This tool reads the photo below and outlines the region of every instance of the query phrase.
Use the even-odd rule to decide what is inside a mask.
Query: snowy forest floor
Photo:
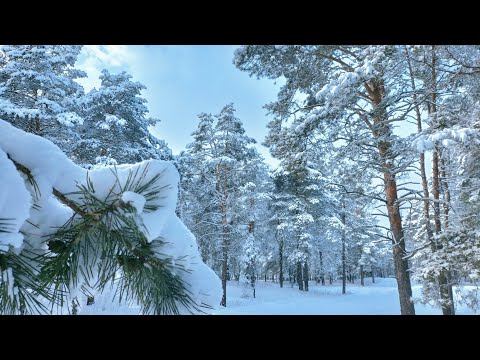
[[[252,298],[251,289],[236,281],[228,281],[227,286],[227,308],[219,307],[209,313],[216,315],[241,315],[245,314],[256,315],[400,315],[400,309],[397,286],[395,278],[377,278],[375,284],[371,283],[371,278],[366,278],[363,288],[358,281],[354,284],[347,283],[347,293],[342,295],[341,280],[332,284],[323,286],[312,281],[309,284],[309,292],[299,291],[297,287],[292,287],[288,281],[284,283],[284,287],[280,288],[278,283],[258,281],[256,287],[256,298]],[[80,312],[81,315],[139,315],[139,307],[119,306],[110,293],[108,296],[96,296],[94,305],[83,307]],[[441,310],[432,306],[415,303],[416,314],[423,315],[432,315],[441,314]],[[456,303],[456,313],[461,315],[475,314],[473,310]],[[419,299],[421,295],[421,285],[413,285],[414,299]],[[463,286],[464,290],[475,288],[472,286]]]
[[[252,298],[251,289],[248,290],[249,297],[244,297],[246,286],[234,281],[227,282],[227,307],[215,310],[212,314],[225,315],[242,314],[265,315],[299,315],[314,314],[337,315],[395,315],[400,314],[400,308],[396,280],[392,278],[378,278],[374,285],[368,277],[363,288],[359,283],[353,284],[347,284],[347,293],[342,295],[341,282],[323,286],[310,281],[308,292],[300,292],[296,286],[292,288],[289,282],[284,283],[284,288],[280,288],[278,283],[259,281],[256,287],[256,298]],[[430,315],[441,314],[441,310],[432,306],[415,303],[416,314]],[[457,314],[474,314],[473,310],[457,304]],[[421,286],[413,285],[414,299],[421,298]]]

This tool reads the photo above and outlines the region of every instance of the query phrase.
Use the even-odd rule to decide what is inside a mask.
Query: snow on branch
[[[195,238],[175,214],[179,175],[173,163],[167,161],[149,160],[131,165],[109,166],[87,171],[71,162],[57,146],[45,139],[22,131],[0,119],[0,170],[2,174],[2,186],[0,190],[0,219],[6,224],[0,234],[0,255],[14,259],[12,251],[21,257],[24,251],[32,249],[45,257],[32,263],[39,275],[37,283],[52,290],[47,300],[63,302],[64,292],[73,296],[84,286],[101,291],[109,283],[117,285],[120,299],[139,304],[143,313],[183,313],[200,312],[217,305],[221,296],[220,281],[213,271],[202,262]],[[18,292],[21,266],[13,269],[12,288]],[[121,269],[123,274],[117,281],[116,270]],[[65,267],[64,261],[73,261]],[[9,296],[16,296],[13,289]],[[24,307],[16,311],[28,311]]]

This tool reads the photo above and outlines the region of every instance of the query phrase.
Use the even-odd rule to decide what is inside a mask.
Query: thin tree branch
[[[53,188],[53,193],[56,198],[62,203],[84,218],[89,216],[89,214],[83,210],[71,200],[67,198],[64,194],[57,190],[58,189]],[[7,153],[8,158],[13,162],[18,171],[22,172],[23,173],[29,177],[33,177],[30,170],[28,168],[12,159]]]

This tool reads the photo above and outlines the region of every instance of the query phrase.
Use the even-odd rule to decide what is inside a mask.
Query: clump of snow
[[[82,125],[83,123],[83,119],[75,113],[71,112],[65,112],[57,115],[57,121],[62,124],[68,127],[71,127],[78,124],[78,125]]]
[[[29,216],[31,204],[31,198],[30,193],[25,189],[24,181],[16,169],[13,163],[8,159],[7,154],[2,150],[0,142],[0,174],[1,178],[0,195],[0,223],[3,223],[8,232],[0,232],[0,251],[8,251],[9,246],[16,248],[20,248],[23,242],[23,235],[19,233],[20,229]]]
[[[95,159],[95,163],[94,168],[97,167],[102,167],[108,165],[116,165],[119,163],[116,161],[117,160],[107,156],[97,156]]]
[[[40,111],[37,109],[31,109],[20,107],[20,108],[16,106],[7,99],[0,99],[0,114],[14,115],[25,118],[35,118],[35,117],[40,115]]]
[[[146,200],[144,196],[140,194],[131,191],[127,191],[122,194],[121,199],[124,203],[132,205],[136,210],[138,215],[139,214],[143,212],[143,211]]]
[[[126,120],[118,117],[112,114],[107,114],[105,117],[105,121],[100,123],[99,127],[105,130],[109,130],[110,129],[112,125],[118,125],[123,126],[126,124]]]
[[[81,168],[76,165],[53,143],[33,134],[26,133],[4,121],[0,119],[0,148],[10,156],[11,158],[29,169],[39,185],[41,194],[46,196],[52,192],[52,186],[63,193],[66,193],[77,190],[75,185],[77,180],[85,178],[86,174],[86,170]]]
[[[412,144],[415,149],[419,152],[429,151],[433,149],[435,143],[440,142],[445,148],[460,143],[466,145],[473,144],[477,145],[480,144],[480,131],[470,128],[462,128],[457,126],[451,127],[453,128],[446,129],[430,134],[421,134],[415,138]]]

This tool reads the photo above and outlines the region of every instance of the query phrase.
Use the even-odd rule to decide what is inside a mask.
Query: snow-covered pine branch
[[[72,163],[56,145],[41,137],[23,132],[0,119],[0,168],[2,183],[0,190],[0,217],[7,224],[0,233],[0,269],[7,274],[0,287],[0,310],[7,313],[67,312],[69,301],[86,289],[90,292],[112,289],[119,301],[128,304],[138,304],[143,313],[180,313],[204,311],[218,304],[221,289],[218,277],[201,261],[195,238],[176,216],[178,174],[172,162],[151,160],[132,165],[106,167],[88,171]]]

